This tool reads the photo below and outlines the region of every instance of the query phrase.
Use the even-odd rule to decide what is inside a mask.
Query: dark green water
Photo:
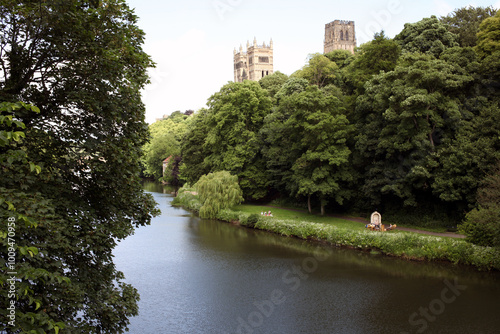
[[[145,189],[152,191],[162,211],[162,215],[154,219],[151,225],[137,229],[135,234],[119,244],[114,253],[117,268],[125,273],[126,281],[133,284],[141,293],[140,316],[131,319],[130,332],[139,334],[158,333],[415,333],[500,333],[500,278],[498,274],[479,273],[467,268],[447,264],[407,262],[403,260],[349,250],[288,238],[214,221],[200,220],[184,210],[170,205],[172,198],[167,191],[148,185]]]

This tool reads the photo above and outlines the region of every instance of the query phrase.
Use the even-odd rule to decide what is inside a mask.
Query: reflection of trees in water
[[[202,220],[193,216],[189,221],[188,226],[200,237],[196,239],[196,243],[215,251],[237,253],[253,254],[257,256],[294,259],[301,261],[304,257],[327,258],[320,262],[317,270],[313,275],[325,278],[340,270],[362,270],[374,275],[388,275],[392,277],[409,278],[428,278],[451,279],[460,277],[461,282],[492,284],[500,279],[500,273],[482,273],[465,266],[454,265],[450,263],[409,261],[376,253],[365,252],[351,249],[335,247],[321,242],[281,236],[267,232],[234,225],[224,222],[213,220]]]
[[[176,192],[176,190],[174,187],[167,185],[162,185],[161,183],[152,181],[145,180],[144,182],[143,180],[143,189],[148,192],[153,192],[167,194],[172,194]]]

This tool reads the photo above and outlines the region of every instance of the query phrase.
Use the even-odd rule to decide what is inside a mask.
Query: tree
[[[193,184],[197,182],[201,176],[210,173],[210,167],[205,163],[205,159],[210,153],[209,149],[205,145],[207,135],[210,129],[207,122],[208,118],[208,110],[202,109],[192,116],[192,120],[187,127],[186,132],[181,141],[181,152],[182,162],[179,167],[181,180]]]
[[[28,234],[20,230],[18,240],[23,246],[36,247],[43,256],[33,258],[33,267],[54,274],[55,281],[42,275],[17,278],[28,284],[30,296],[41,303],[25,301],[18,303],[19,314],[35,314],[35,322],[53,319],[66,325],[64,332],[109,333],[123,332],[128,324],[128,317],[137,314],[138,291],[123,281],[123,274],[117,271],[112,260],[112,250],[118,241],[130,235],[135,227],[148,224],[156,211],[152,197],[143,193],[139,177],[141,149],[147,140],[144,106],[140,99],[140,91],[148,81],[147,68],[153,64],[142,48],[144,34],[136,25],[138,19],[122,0],[87,1],[83,0],[13,1],[0,1],[0,23],[2,27],[0,42],[0,102],[24,101],[39,107],[40,114],[21,108],[2,112],[2,116],[10,116],[26,126],[22,149],[26,154],[26,161],[40,167],[40,179],[26,183],[26,173],[17,167],[9,172],[12,178],[2,179],[0,186],[11,197],[17,200],[16,212],[39,225]],[[2,293],[0,309],[6,310],[8,301]],[[17,258],[20,270],[26,260],[20,253]],[[4,201],[1,205],[3,213],[11,207]],[[70,285],[61,280],[63,276],[69,279]],[[15,333],[25,327],[9,329]],[[41,330],[51,330],[48,323]]]
[[[458,64],[436,59],[432,56],[418,53],[404,55],[395,70],[375,76],[366,86],[366,93],[359,98],[353,120],[357,124],[356,151],[362,159],[358,164],[364,174],[362,190],[374,205],[379,205],[383,196],[391,196],[400,200],[407,206],[416,206],[422,198],[428,198],[432,180],[431,176],[433,165],[429,160],[430,155],[438,151],[443,142],[453,137],[462,117],[462,97],[471,87],[474,78]]]
[[[288,79],[288,76],[278,71],[276,72],[275,72],[271,75],[266,76],[259,80],[259,83],[264,90],[265,88],[268,92],[270,97],[273,98],[283,85]]]
[[[217,213],[221,210],[231,207],[242,202],[243,201],[242,192],[238,184],[238,180],[237,176],[233,175],[226,171],[220,171],[202,176],[194,186],[200,197],[202,205],[199,212],[201,218],[216,218]]]
[[[340,205],[347,194],[346,190],[342,188],[342,182],[349,180],[350,176],[347,166],[350,151],[347,147],[346,140],[352,128],[343,112],[339,99],[333,96],[324,94],[317,86],[310,86],[303,92],[295,93],[288,97],[279,107],[289,109],[290,116],[285,123],[292,140],[290,150],[297,155],[291,167],[291,172],[287,177],[290,184],[289,188],[294,195],[307,195],[309,212],[311,212],[311,196],[316,195],[320,198],[321,213],[324,214],[324,207],[329,198],[334,198]]]
[[[464,105],[470,111],[470,115],[465,113],[455,136],[445,141],[434,157],[438,167],[433,172],[433,180],[432,184],[433,192],[442,200],[459,204],[461,211],[468,211],[476,204],[476,193],[482,179],[492,170],[496,161],[500,159],[500,125],[497,120],[499,116],[498,104],[489,102],[482,98],[477,100],[473,98]]]
[[[307,65],[292,75],[308,80],[310,84],[317,85],[321,87],[333,82],[336,77],[336,74],[338,70],[337,64],[332,61],[322,54],[317,53],[315,54],[309,55],[309,60]]]
[[[401,53],[401,49],[396,42],[386,37],[383,31],[379,34],[375,34],[374,40],[364,44],[360,47],[354,59],[342,72],[349,92],[356,92],[358,95],[364,93],[364,84],[373,77],[381,72],[390,72],[395,68]]]
[[[209,107],[206,120],[207,128],[204,150],[210,153],[205,155],[204,163],[212,172],[226,170],[238,176],[240,185],[246,198],[257,199],[263,198],[267,194],[268,178],[265,172],[264,163],[260,150],[261,144],[258,133],[263,124],[264,118],[271,110],[271,100],[266,92],[257,82],[246,81],[242,83],[228,83],[209,99],[208,103]]]
[[[500,87],[500,11],[495,16],[484,20],[481,24],[477,36],[479,40],[475,49],[478,54],[481,61],[481,67],[480,71],[482,82],[482,90],[481,95],[486,96],[491,99],[497,101],[499,100],[498,91]]]
[[[145,145],[144,152],[145,150],[145,155],[144,160],[145,168],[144,175],[153,177],[155,180],[159,180],[163,175],[163,162],[167,157],[180,155],[180,145],[172,132],[165,132],[158,134],[152,138],[151,142]]]
[[[478,33],[480,24],[487,18],[495,16],[497,10],[492,7],[474,7],[470,6],[468,7],[463,7],[454,11],[446,16],[441,17],[440,21],[446,24],[450,32],[459,36],[458,41],[461,47],[474,47],[477,43],[477,33]]]
[[[350,64],[354,57],[352,53],[348,50],[337,49],[326,54],[325,55],[329,60],[333,62],[341,69]]]
[[[295,92],[300,92],[305,90],[309,84],[307,80],[303,78],[295,77],[292,76],[282,85],[281,89],[277,92],[275,96],[279,105],[280,100],[285,97],[291,95]]]
[[[46,251],[39,239],[49,228],[52,236],[59,236],[60,230],[51,201],[39,194],[31,194],[26,191],[34,183],[42,181],[44,177],[41,167],[27,160],[27,153],[23,145],[23,140],[26,136],[24,124],[13,117],[12,112],[23,109],[29,112],[40,112],[38,108],[20,102],[16,103],[1,102],[0,107],[0,164],[2,168],[2,179],[0,183],[0,215],[6,222],[0,225],[0,284],[5,292],[2,296],[0,313],[4,320],[0,326],[0,330],[11,332],[21,329],[25,332],[31,330],[46,331],[64,329],[65,325],[59,316],[41,308],[44,303],[44,297],[34,292],[33,287],[43,284],[47,294],[55,290],[72,290],[71,280],[64,276],[63,270],[54,265],[50,258],[46,259]],[[51,264],[52,270],[48,271],[40,262],[45,260]],[[17,187],[20,183],[24,187]]]
[[[180,144],[183,139],[188,127],[189,122],[191,122],[191,117],[175,112],[166,119],[155,122],[149,126],[151,137],[150,142],[146,143],[143,148],[145,154],[143,160],[144,168],[144,175],[148,177],[152,177],[156,180],[163,177],[162,164],[163,161],[170,156],[179,156],[181,148]]]
[[[405,24],[403,31],[393,39],[402,47],[403,52],[416,52],[427,53],[437,58],[438,58],[443,51],[448,48],[458,46],[458,36],[448,31],[446,25],[442,22],[438,20],[436,16],[432,16],[429,18],[425,18],[419,22],[410,24],[410,23]]]
[[[500,161],[496,165],[492,170],[483,180],[478,192],[477,208],[475,208],[467,214],[465,221],[460,227],[461,231],[468,236],[467,240],[475,244],[482,246],[487,246],[500,247]]]

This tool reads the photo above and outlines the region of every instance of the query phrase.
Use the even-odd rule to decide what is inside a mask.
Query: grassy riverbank
[[[243,226],[264,230],[286,236],[327,242],[333,245],[355,248],[366,251],[379,251],[387,255],[396,256],[412,260],[442,260],[460,264],[472,265],[481,270],[500,270],[500,250],[490,247],[483,247],[474,245],[462,239],[428,236],[415,233],[403,233],[395,231],[381,233],[365,230],[362,224],[357,224],[342,219],[330,217],[321,217],[283,209],[272,209],[274,217],[266,217],[256,213],[248,206],[238,206],[231,209],[223,210],[218,213],[217,219],[228,222],[237,222]],[[197,196],[192,193],[187,189],[182,189],[171,204],[182,206],[189,210],[198,212],[201,205]]]

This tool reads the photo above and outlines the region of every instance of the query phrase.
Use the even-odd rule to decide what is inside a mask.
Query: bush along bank
[[[239,212],[229,209],[218,211],[217,219],[228,222],[238,222],[243,226],[267,231],[290,237],[315,240],[326,242],[336,246],[345,246],[362,250],[377,250],[386,255],[396,256],[412,260],[443,260],[458,264],[472,265],[481,270],[500,270],[500,252],[498,248],[478,246],[461,239],[437,237],[412,233],[384,233],[368,231],[360,231],[337,227],[333,225],[288,219],[287,220]],[[193,189],[183,189],[171,204],[181,206],[189,210],[198,212],[201,205]]]

